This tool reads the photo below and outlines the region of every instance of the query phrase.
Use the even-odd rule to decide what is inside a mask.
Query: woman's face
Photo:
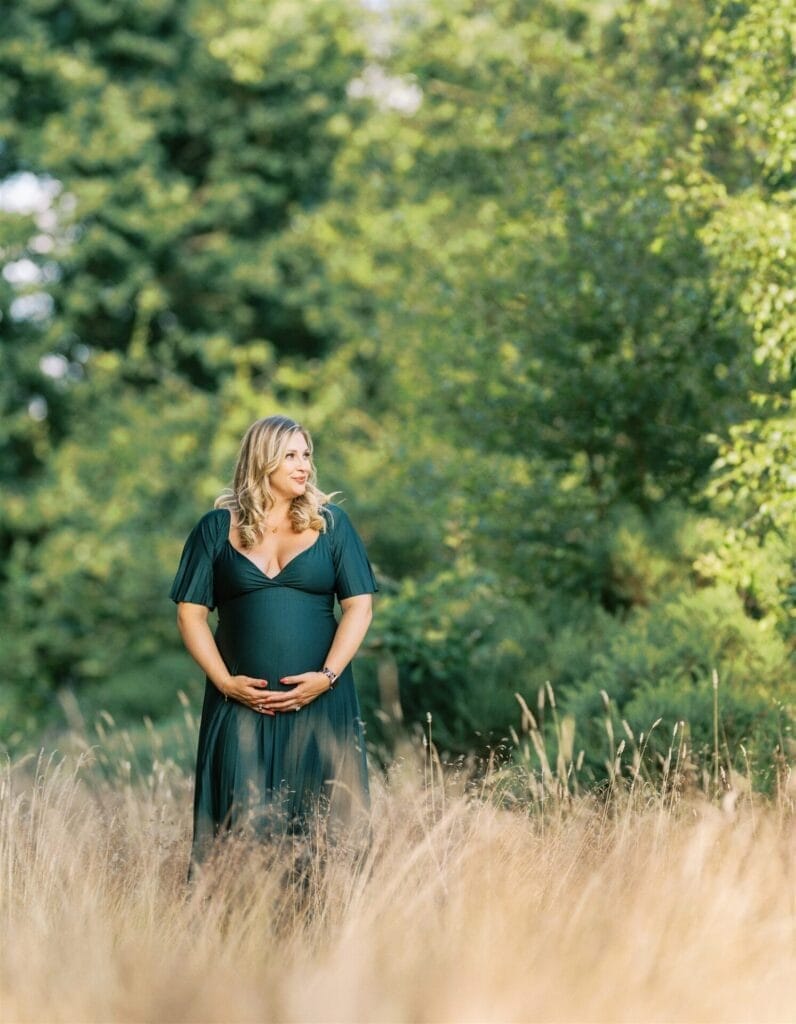
[[[311,469],[311,455],[305,436],[299,431],[290,436],[284,456],[280,464],[269,476],[269,484],[276,497],[284,498],[290,500],[304,494]]]

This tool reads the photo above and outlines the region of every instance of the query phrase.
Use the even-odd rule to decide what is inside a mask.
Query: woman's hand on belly
[[[225,696],[234,699],[256,711],[273,716],[276,713],[268,708],[264,700],[265,694],[264,692],[268,685],[267,680],[243,675],[237,675],[231,677],[227,682],[224,690]]]
[[[325,673],[318,671],[311,671],[302,674],[280,677],[280,682],[291,687],[289,691],[273,691],[261,697],[266,707],[275,712],[296,711],[316,699],[330,688],[330,681]]]

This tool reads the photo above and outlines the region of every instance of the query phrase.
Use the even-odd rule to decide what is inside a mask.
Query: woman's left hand
[[[291,691],[273,691],[263,696],[262,701],[269,709],[279,712],[297,711],[315,699],[330,688],[329,679],[322,671],[312,671],[296,675],[281,677],[278,682],[291,686]]]

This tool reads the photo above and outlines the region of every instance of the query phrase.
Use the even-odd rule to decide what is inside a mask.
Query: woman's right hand
[[[222,691],[226,697],[239,701],[258,713],[274,716],[275,712],[269,709],[261,703],[262,692],[269,686],[267,680],[260,678],[256,678],[245,675],[237,675],[229,678],[225,683]]]

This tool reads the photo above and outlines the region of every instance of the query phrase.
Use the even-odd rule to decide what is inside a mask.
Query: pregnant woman
[[[306,831],[318,810],[328,824],[352,825],[368,807],[368,778],[363,732],[351,663],[366,634],[372,615],[372,593],[379,590],[365,548],[346,511],[317,488],[311,435],[301,425],[281,414],[257,420],[244,433],[231,486],[195,524],[185,543],[169,596],[177,603],[177,625],[188,651],[206,675],[196,763],[193,839],[187,877],[189,882],[218,836],[244,832],[263,838]],[[208,624],[208,613],[218,608],[218,626],[213,634]],[[334,612],[335,595],[342,611],[338,622]]]

